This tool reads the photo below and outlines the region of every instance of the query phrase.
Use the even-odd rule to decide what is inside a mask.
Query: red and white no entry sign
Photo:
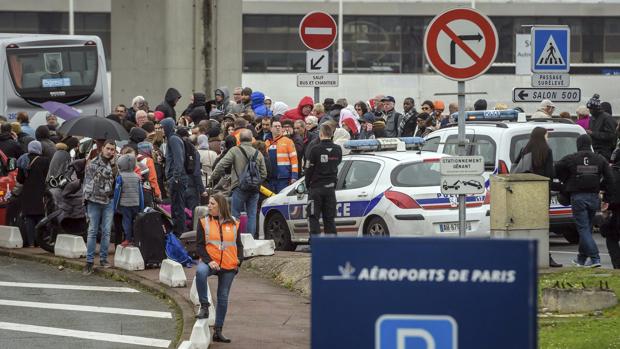
[[[299,28],[299,34],[302,41],[309,49],[316,50],[324,50],[331,46],[336,38],[337,30],[336,22],[330,14],[324,12],[320,12],[310,12],[301,20]]]
[[[450,79],[461,81],[470,80],[486,72],[494,61],[498,50],[498,40],[496,28],[487,16],[475,10],[466,8],[460,8],[447,11],[435,17],[430,23],[425,33],[424,44],[426,58],[436,72]]]

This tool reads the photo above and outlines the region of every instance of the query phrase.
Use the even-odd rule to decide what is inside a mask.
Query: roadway
[[[550,234],[550,250],[555,261],[564,265],[565,266],[572,266],[572,261],[577,257],[578,245],[569,243],[561,236]],[[612,268],[611,260],[606,247],[605,239],[600,234],[596,233],[594,235],[594,239],[598,247],[601,259],[602,267],[611,269]]]
[[[81,272],[68,269],[60,270],[55,267],[34,262],[0,256],[0,349],[43,348],[81,349],[86,348],[100,349],[109,348],[127,349],[154,348],[168,348],[176,332],[173,310],[164,302],[152,295],[130,287],[125,283],[109,280],[95,276],[82,276]]]

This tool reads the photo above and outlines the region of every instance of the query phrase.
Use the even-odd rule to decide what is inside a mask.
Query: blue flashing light
[[[404,149],[401,150],[409,149],[408,150],[417,148],[424,144],[425,140],[420,137],[404,137],[400,138],[385,138],[361,140],[350,140],[344,143],[344,148],[354,151],[377,151],[398,150],[398,144],[404,144]]]
[[[518,121],[518,111],[511,109],[506,110],[495,110],[473,111],[467,111],[465,114],[466,121]],[[457,113],[453,113],[450,117],[455,123],[458,119],[458,111]]]

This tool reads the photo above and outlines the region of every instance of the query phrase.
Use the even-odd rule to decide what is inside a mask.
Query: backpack
[[[181,242],[172,232],[166,234],[166,241],[165,250],[167,258],[175,261],[181,264],[186,267],[190,268],[194,263],[192,259],[186,250]]]
[[[256,162],[259,151],[257,149],[252,157],[253,158],[249,158],[245,150],[239,145],[240,152],[241,151],[247,160],[247,162],[243,171],[240,176],[238,175],[239,184],[239,188],[243,191],[248,192],[258,192],[260,188],[262,182],[258,168],[257,161]]]
[[[185,159],[184,164],[185,170],[187,174],[191,175],[194,173],[196,164],[196,152],[197,152],[194,146],[188,139],[184,138],[182,138],[182,139],[184,146]]]

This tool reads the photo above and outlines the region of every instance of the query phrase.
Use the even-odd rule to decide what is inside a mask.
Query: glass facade
[[[424,30],[433,17],[419,16],[344,16],[343,41],[343,72],[348,73],[421,73],[430,72],[431,68],[425,62],[423,46]],[[616,64],[620,63],[620,17],[497,17],[490,17],[497,29],[500,43],[496,63],[515,63],[515,33],[529,33],[529,25],[569,25],[571,29],[571,64],[581,63]],[[305,72],[305,47],[299,38],[298,29],[302,16],[292,15],[243,15],[243,72]],[[604,67],[583,67],[573,66],[570,73],[601,73]],[[337,62],[336,43],[329,49],[330,55],[331,71],[335,71]],[[514,73],[514,67],[493,67],[489,73]]]
[[[52,34],[68,34],[68,12],[7,12],[0,11],[0,33],[29,33]],[[102,41],[106,58],[106,64],[108,71],[111,67],[110,62],[111,52],[110,13],[98,13],[76,12],[74,15],[74,29],[76,35],[97,35]]]

